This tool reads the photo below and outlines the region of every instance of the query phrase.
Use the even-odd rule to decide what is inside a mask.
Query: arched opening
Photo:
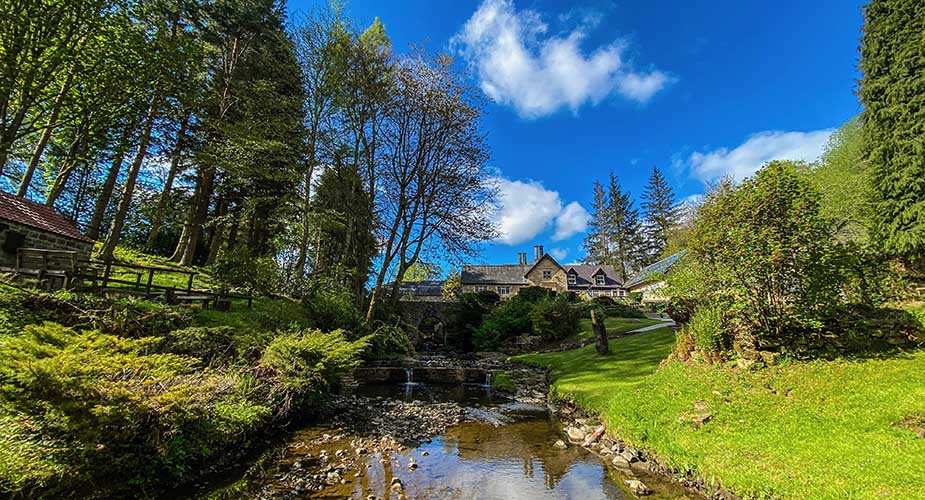
[[[446,342],[445,324],[443,320],[435,316],[426,316],[419,324],[417,328],[420,336],[422,347],[437,346],[444,346]]]

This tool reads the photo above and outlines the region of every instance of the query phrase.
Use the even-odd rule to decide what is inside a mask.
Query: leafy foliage
[[[365,337],[352,342],[346,341],[346,333],[340,329],[326,334],[318,330],[307,330],[300,332],[280,335],[268,345],[259,363],[272,371],[274,377],[278,382],[286,399],[311,400],[318,398],[328,389],[336,385],[342,373],[360,364],[362,353],[369,347],[369,338]]]
[[[382,324],[368,337],[370,346],[366,357],[369,359],[384,359],[397,357],[414,356],[415,352],[414,344],[407,331],[399,327],[391,325]]]
[[[796,344],[803,336],[821,329],[836,307],[843,302],[842,286],[845,282],[840,249],[832,241],[829,221],[820,215],[818,191],[798,172],[797,165],[773,161],[738,187],[722,186],[708,196],[697,217],[689,247],[693,264],[684,272],[673,272],[671,278],[676,296],[695,300],[699,304],[713,303],[721,300],[729,304],[730,321],[737,332],[737,340],[760,347],[777,347]]]
[[[532,324],[532,331],[546,340],[559,340],[577,334],[579,330],[579,321],[581,316],[580,309],[570,304],[566,300],[557,299],[541,301],[535,304],[529,316]]]

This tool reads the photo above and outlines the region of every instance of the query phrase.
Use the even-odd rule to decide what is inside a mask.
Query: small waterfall
[[[406,376],[406,380],[404,384],[405,400],[409,401],[413,398],[414,387],[419,384],[414,383],[414,377],[413,368],[408,367],[404,369]]]
[[[487,396],[490,398],[492,389],[493,373],[491,370],[486,370],[486,377],[484,387],[485,387]]]

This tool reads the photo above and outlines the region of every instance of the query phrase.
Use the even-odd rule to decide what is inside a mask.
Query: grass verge
[[[753,371],[744,371],[729,367],[669,363],[658,369],[673,347],[674,335],[670,329],[661,329],[611,341],[611,354],[599,357],[591,346],[571,351],[520,356],[520,360],[550,368],[553,380],[552,393],[557,397],[570,399],[590,410],[600,413],[612,431],[632,445],[652,452],[662,464],[698,473],[709,483],[719,484],[747,498],[925,498],[925,442],[908,423],[925,414],[925,351],[896,351],[885,357],[783,364]],[[703,426],[692,423],[690,415],[710,415]]]

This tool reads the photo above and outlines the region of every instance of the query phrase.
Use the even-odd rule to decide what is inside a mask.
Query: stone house
[[[463,293],[486,291],[493,291],[503,298],[515,296],[522,287],[537,286],[561,292],[570,291],[589,297],[605,296],[616,297],[625,297],[625,289],[612,266],[605,266],[578,264],[561,265],[550,255],[544,252],[543,246],[534,246],[534,261],[528,262],[527,253],[518,253],[518,264],[488,265],[467,265],[463,267],[461,275],[461,288]]]
[[[71,251],[77,252],[77,260],[88,260],[92,251],[94,242],[82,234],[73,223],[64,218],[52,208],[0,191],[0,267],[16,267],[17,252],[21,248],[30,248]]]

